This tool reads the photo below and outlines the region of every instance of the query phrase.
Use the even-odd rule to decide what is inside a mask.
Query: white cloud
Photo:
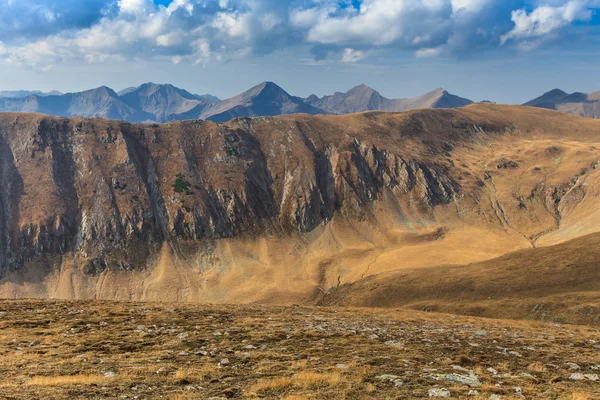
[[[249,15],[245,14],[225,12],[219,12],[216,16],[212,24],[213,27],[226,34],[229,36],[236,38],[249,38]]]
[[[129,14],[140,14],[145,13],[152,9],[154,4],[151,0],[119,0],[118,4],[122,13]]]
[[[342,62],[349,63],[354,63],[359,61],[363,59],[367,56],[367,52],[350,48],[346,48],[343,52],[342,57]]]
[[[429,58],[438,56],[443,52],[443,48],[442,47],[438,47],[436,48],[428,48],[420,49],[415,52],[415,56],[418,58]]]
[[[454,13],[465,12],[472,13],[482,11],[483,7],[487,6],[488,0],[451,0],[452,9]]]
[[[181,44],[182,42],[182,38],[179,32],[171,32],[170,33],[159,35],[156,40],[157,44],[161,46],[167,47]]]
[[[541,5],[528,14],[525,9],[517,10],[512,12],[512,20],[514,23],[514,28],[509,32],[501,37],[501,43],[504,44],[511,40],[521,42],[522,49],[530,49],[536,46],[548,36],[559,29],[578,21],[586,21],[591,18],[592,12],[587,8],[588,4],[580,0],[572,0],[561,6]]]

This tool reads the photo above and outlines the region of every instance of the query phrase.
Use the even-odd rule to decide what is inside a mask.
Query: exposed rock
[[[224,358],[220,360],[219,365],[221,367],[228,366],[230,364],[230,360],[228,358]]]
[[[473,387],[478,387],[482,385],[481,381],[478,376],[471,372],[467,375],[453,373],[449,374],[426,374],[422,376],[427,377],[433,378],[433,379],[450,383],[466,385]]]
[[[442,388],[433,388],[428,391],[428,396],[431,397],[451,397],[451,393],[449,390]]]
[[[580,373],[572,373],[569,377],[570,380],[577,381],[581,381],[586,379],[586,377],[584,374]]]

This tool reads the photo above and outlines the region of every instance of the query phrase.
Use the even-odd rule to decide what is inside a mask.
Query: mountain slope
[[[438,89],[420,96],[410,99],[388,99],[384,97],[378,92],[367,86],[362,84],[344,93],[338,92],[331,96],[325,96],[321,98],[312,95],[305,99],[307,103],[327,111],[332,114],[345,114],[357,112],[372,111],[388,111],[395,112],[429,108],[456,108],[465,106],[472,103],[472,101],[453,95],[442,89]]]
[[[416,309],[502,318],[523,319],[541,319],[571,323],[600,324],[600,269],[597,261],[600,256],[600,234],[593,234],[554,246],[523,250],[491,260],[463,266],[438,266],[429,268],[409,269],[374,276],[334,289],[323,298],[320,305],[333,305],[375,307],[407,307]]]
[[[305,115],[238,119],[222,124],[200,120],[150,125],[135,125],[119,121],[54,118],[36,114],[0,114],[0,227],[0,295],[6,297],[86,298],[215,302],[314,303],[333,287],[390,272],[488,260],[516,250],[550,246],[600,230],[600,122],[536,108],[477,104],[457,109],[420,110],[403,113],[373,112],[343,116]],[[260,98],[260,89],[247,98]]]
[[[473,103],[472,101],[449,93],[441,88],[412,99],[409,99],[405,101],[401,100],[402,108],[398,107],[399,112],[411,109],[424,108],[459,108]]]
[[[578,92],[569,94],[559,89],[555,89],[546,93],[539,97],[524,104],[526,106],[530,106],[551,109],[587,118],[600,118],[600,91],[588,94]]]

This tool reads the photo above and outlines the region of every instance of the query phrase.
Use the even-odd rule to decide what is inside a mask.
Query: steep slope
[[[452,110],[422,110],[396,114],[373,112],[345,116],[309,115],[236,119],[224,124],[196,121],[138,125],[99,119],[69,119],[14,113],[0,115],[0,214],[0,295],[10,297],[95,298],[219,302],[313,303],[332,287],[387,272],[440,265],[471,263],[491,259],[515,250],[552,245],[600,230],[600,175],[596,169],[600,159],[600,122],[535,108],[478,104]]]
[[[232,98],[218,102],[206,101],[196,107],[188,112],[172,116],[171,120],[200,119],[204,119],[219,122],[224,122],[237,117],[273,116],[300,113],[317,114],[325,113],[325,112],[305,103],[302,99],[292,96],[275,84],[271,82],[264,82]]]
[[[365,85],[361,84],[345,93],[338,92],[331,96],[325,96],[321,98],[312,95],[305,99],[307,103],[327,111],[332,114],[345,114],[357,112],[372,111],[376,110],[381,111],[388,111],[395,112],[431,108],[457,108],[465,106],[472,103],[473,101],[453,95],[442,89],[437,89],[433,91],[417,97],[408,99],[390,99],[383,97],[380,93]]]
[[[587,118],[600,118],[600,91],[588,94],[577,92],[569,94],[559,89],[555,89],[535,99],[523,104],[529,106],[551,109]]]
[[[200,101],[196,96],[182,89],[177,88],[172,85],[163,84],[146,83],[121,95],[120,99],[134,109],[140,110],[153,116],[152,121],[164,122],[168,120],[170,115],[175,114],[180,114],[190,110],[198,105]]]

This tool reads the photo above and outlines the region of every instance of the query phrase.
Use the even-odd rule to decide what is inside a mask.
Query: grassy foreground
[[[139,303],[32,301],[0,301],[0,399],[160,399],[225,399],[230,398],[307,399],[408,399],[450,395],[454,398],[507,399],[600,399],[600,329],[592,327],[484,319],[402,310],[243,306],[212,306]]]

